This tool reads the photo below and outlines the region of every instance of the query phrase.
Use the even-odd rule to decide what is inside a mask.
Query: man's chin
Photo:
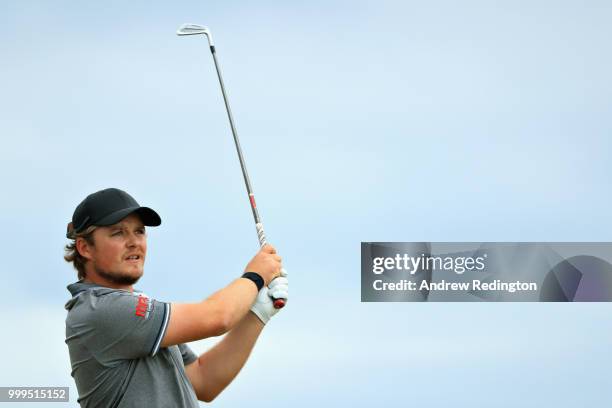
[[[113,272],[109,272],[101,270],[96,270],[97,274],[101,277],[108,281],[118,285],[133,285],[137,283],[142,276],[143,272],[141,271],[134,273]]]

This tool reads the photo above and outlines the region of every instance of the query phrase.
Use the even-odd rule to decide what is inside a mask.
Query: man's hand
[[[287,273],[282,269],[282,276],[273,279],[268,288],[265,285],[259,292],[255,302],[251,308],[251,310],[265,325],[271,317],[277,313],[280,309],[276,309],[273,304],[273,298],[279,298],[288,299],[288,284]]]
[[[245,268],[245,272],[254,272],[260,275],[264,281],[264,287],[269,285],[274,278],[281,275],[282,261],[281,257],[277,253],[274,247],[266,243],[252,259]]]

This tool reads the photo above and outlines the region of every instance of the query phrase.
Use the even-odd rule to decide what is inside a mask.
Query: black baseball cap
[[[116,188],[108,188],[89,195],[77,206],[72,217],[72,221],[68,225],[66,234],[67,238],[74,238],[74,234],[82,232],[92,225],[99,226],[105,226],[112,225],[120,221],[132,213],[137,213],[145,226],[159,226],[161,223],[161,218],[155,211],[150,208],[140,206],[136,200],[126,192]]]

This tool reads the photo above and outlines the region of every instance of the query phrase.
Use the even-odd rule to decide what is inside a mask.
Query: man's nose
[[[141,239],[140,240],[140,236],[135,233],[129,233],[128,236],[127,243],[126,241],[127,246],[132,247],[134,247],[138,245]]]

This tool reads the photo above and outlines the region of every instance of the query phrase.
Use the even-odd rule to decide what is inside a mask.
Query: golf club
[[[230,107],[216,54],[216,50],[213,41],[212,35],[210,31],[207,27],[195,24],[182,24],[177,31],[177,35],[181,36],[192,35],[206,35],[213,58],[224,101],[230,124],[244,179],[254,219],[260,247],[262,247],[267,243],[262,223],[257,209],[255,200],[238,137]],[[286,299],[280,298],[274,298],[274,307],[278,309],[284,307],[286,303]],[[282,268],[281,275],[286,276],[286,271]]]

